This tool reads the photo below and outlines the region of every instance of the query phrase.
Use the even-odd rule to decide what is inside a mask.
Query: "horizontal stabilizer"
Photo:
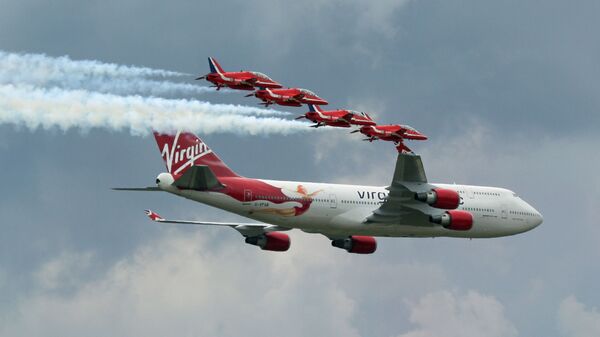
[[[204,165],[195,165],[190,168],[178,179],[172,184],[179,188],[183,189],[198,190],[202,191],[209,190],[219,189],[224,187],[218,180],[214,173],[208,166]]]
[[[271,225],[259,223],[240,223],[218,222],[203,221],[183,220],[172,220],[164,218],[157,213],[151,210],[145,210],[146,215],[153,221],[161,223],[184,224],[203,226],[224,226],[233,228],[241,234],[246,237],[259,235],[270,232],[288,231],[291,228],[282,227],[275,225]]]
[[[137,191],[148,192],[163,191],[157,187],[149,187],[133,188],[119,187],[117,188],[112,188],[112,190],[121,191]]]

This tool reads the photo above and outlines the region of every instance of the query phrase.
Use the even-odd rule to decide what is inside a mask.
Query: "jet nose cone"
[[[535,217],[535,219],[533,221],[534,226],[536,227],[540,225],[543,221],[543,217],[540,212],[535,212],[538,214]]]

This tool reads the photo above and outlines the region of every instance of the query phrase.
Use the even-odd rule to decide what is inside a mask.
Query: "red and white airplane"
[[[246,90],[253,90],[257,87],[266,88],[280,88],[283,86],[262,73],[251,71],[229,72],[225,72],[219,64],[214,58],[209,57],[208,60],[211,73],[197,78],[195,80],[205,79],[210,82],[219,90],[223,87],[228,87],[233,89]]]
[[[180,133],[169,135],[154,133],[168,172],[160,173],[156,179],[157,187],[135,188],[117,188],[117,190],[150,191],[163,191],[228,211],[259,222],[239,223],[165,219],[153,211],[146,211],[151,220],[162,223],[226,226],[235,229],[245,237],[245,242],[269,251],[286,251],[290,246],[290,237],[283,232],[296,228],[309,233],[319,233],[331,239],[333,245],[351,253],[370,254],[378,248],[374,237],[435,237],[488,238],[512,235],[528,231],[542,223],[542,215],[512,191],[503,188],[449,184],[434,184],[427,181],[420,156],[409,154],[399,154],[391,184],[387,186],[370,186],[269,180],[248,178],[235,174],[202,140],[190,133]]]
[[[317,124],[310,126],[317,128],[323,126],[346,127],[350,127],[353,125],[376,125],[376,123],[367,113],[344,109],[336,110],[332,110],[326,111],[321,109],[320,107],[309,104],[309,112],[296,118],[297,119],[305,118]]]
[[[295,106],[299,107],[303,104],[324,105],[328,105],[328,102],[318,96],[312,91],[305,89],[298,88],[276,89],[262,88],[253,93],[246,95],[246,97],[255,96],[263,101],[261,104],[268,106],[272,104],[276,104],[286,106]]]
[[[367,125],[351,132],[352,133],[359,132],[368,137],[362,140],[371,142],[378,139],[386,141],[393,141],[399,153],[408,153],[412,152],[403,142],[404,139],[417,140],[428,140],[427,136],[426,136],[415,129],[407,125]]]

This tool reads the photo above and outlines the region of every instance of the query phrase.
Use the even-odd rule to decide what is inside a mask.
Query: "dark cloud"
[[[556,335],[556,310],[563,320],[580,305],[570,295],[598,308],[597,273],[589,262],[598,260],[595,201],[599,196],[597,146],[599,59],[597,1],[499,2],[416,0],[367,4],[337,1],[278,2],[102,1],[5,1],[0,12],[0,48],[9,51],[39,52],[195,73],[206,73],[206,56],[216,56],[227,69],[247,68],[262,71],[283,83],[311,88],[338,107],[349,106],[375,112],[380,122],[407,122],[431,137],[429,141],[411,146],[423,155],[429,180],[502,186],[515,190],[545,215],[544,225],[524,235],[494,240],[438,240],[383,239],[378,253],[367,260],[329,248],[325,238],[296,235],[292,253],[272,258],[244,245],[237,234],[216,229],[166,228],[147,222],[141,210],[149,207],[173,216],[215,220],[238,219],[233,215],[163,194],[114,193],[109,187],[152,185],[155,175],[164,169],[152,138],[104,131],[30,131],[8,125],[0,126],[0,170],[3,182],[0,198],[0,326],[21,315],[6,333],[12,335],[31,318],[16,309],[31,308],[48,312],[54,303],[68,312],[82,308],[77,301],[107,301],[107,306],[91,312],[101,314],[94,326],[100,332],[144,331],[144,323],[165,312],[158,309],[111,330],[101,327],[113,317],[105,308],[120,305],[119,291],[124,290],[127,308],[137,309],[134,294],[140,285],[159,292],[161,283],[145,280],[173,265],[178,258],[192,258],[192,275],[181,271],[177,280],[193,279],[203,263],[211,267],[212,277],[197,277],[206,284],[182,284],[183,293],[204,286],[221,296],[232,291],[218,286],[231,275],[230,287],[243,285],[254,269],[265,273],[251,284],[266,293],[271,289],[260,281],[279,284],[270,300],[289,299],[297,317],[331,332],[338,328],[349,334],[387,336],[429,329],[425,321],[410,318],[411,313],[432,303],[481,303],[466,300],[471,289],[494,309],[499,321],[510,320],[520,335]],[[280,179],[388,184],[396,158],[391,144],[367,144],[341,130],[302,135],[245,137],[223,133],[202,137],[232,167],[245,176]],[[262,302],[258,295],[234,293],[212,318],[211,332],[219,333],[218,325],[232,318],[226,312],[237,300]],[[63,265],[74,266],[74,275],[64,276],[71,288],[57,294],[47,288],[62,278],[49,272]],[[195,243],[185,237],[198,238],[197,252],[160,250],[137,262],[139,252],[176,242],[191,250]],[[114,278],[123,262],[134,281],[116,289],[107,286]],[[193,297],[182,308],[169,301],[167,308],[176,313],[205,308],[203,300]],[[215,102],[255,104],[254,100],[233,94],[213,97]],[[242,272],[233,275],[211,263],[211,256]],[[324,316],[336,320],[330,325],[318,318],[321,309],[341,312]],[[286,325],[297,327],[298,321],[267,311]],[[194,317],[173,321],[194,328]],[[251,314],[254,308],[243,306],[238,315]],[[285,284],[289,272],[295,282]],[[249,331],[265,332],[253,326]]]

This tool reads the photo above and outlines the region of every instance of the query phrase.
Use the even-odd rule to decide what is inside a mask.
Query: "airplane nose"
[[[535,218],[534,223],[535,227],[539,226],[543,221],[543,217],[540,213],[536,211],[537,214]]]
[[[540,225],[543,221],[543,217],[539,211],[529,205],[531,211],[529,212],[534,214],[533,215],[528,221],[532,229]]]

